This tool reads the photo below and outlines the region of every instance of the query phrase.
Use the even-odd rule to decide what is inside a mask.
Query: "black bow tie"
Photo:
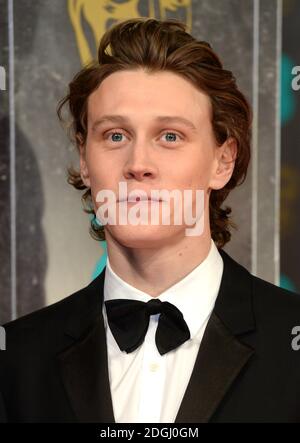
[[[155,337],[157,347],[160,354],[162,355],[179,346],[190,338],[190,332],[181,312],[177,307],[168,302],[163,302],[158,299],[153,299],[147,302],[123,299],[113,299],[105,302],[108,322],[112,333],[121,351],[132,352],[141,345],[144,340],[148,328],[150,315],[161,313],[159,319]]]

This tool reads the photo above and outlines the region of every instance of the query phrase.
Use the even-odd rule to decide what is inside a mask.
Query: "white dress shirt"
[[[191,338],[175,349],[163,355],[159,354],[155,342],[155,334],[160,314],[150,316],[149,327],[142,345],[130,354],[120,350],[110,330],[107,319],[105,306],[103,302],[103,312],[107,343],[109,381],[112,399],[114,415],[116,423],[174,423],[191,376],[203,335],[214,306],[218,294],[223,271],[223,260],[212,240],[209,254],[202,262],[181,280],[163,292],[157,297],[162,301],[167,301],[175,305],[182,313],[190,331]],[[130,285],[123,280],[113,271],[107,258],[104,287],[104,301],[118,298],[133,299],[147,302],[154,298],[148,294]]]

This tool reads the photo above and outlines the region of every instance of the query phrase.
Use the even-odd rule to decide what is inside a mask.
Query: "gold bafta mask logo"
[[[68,10],[71,22],[75,33],[77,45],[82,65],[89,63],[94,57],[94,53],[93,46],[97,47],[102,36],[110,25],[129,19],[141,17],[139,10],[141,5],[148,10],[148,18],[156,18],[162,20],[169,18],[168,12],[172,12],[172,17],[176,16],[176,13],[181,12],[184,8],[185,22],[189,33],[192,29],[192,19],[191,0],[128,0],[122,1],[118,0],[68,0]],[[88,38],[87,31],[88,27],[92,36],[93,42]]]

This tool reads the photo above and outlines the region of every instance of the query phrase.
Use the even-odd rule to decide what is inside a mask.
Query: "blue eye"
[[[125,135],[124,134],[120,132],[112,132],[107,134],[107,138],[108,138],[112,135],[113,136],[117,136],[117,139],[114,138],[112,141],[114,141],[118,142],[122,141],[121,138],[121,136]]]
[[[174,139],[174,136],[178,138],[179,138],[179,135],[177,133],[171,132],[167,132],[163,134],[169,136],[169,135],[173,136],[173,140],[171,136],[171,140],[168,136],[167,138],[167,141],[171,142],[175,142],[178,141]]]

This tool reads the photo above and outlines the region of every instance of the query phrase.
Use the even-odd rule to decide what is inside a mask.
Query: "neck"
[[[109,261],[112,269],[119,277],[132,286],[154,297],[158,296],[167,289],[181,280],[200,264],[207,257],[211,247],[211,234],[209,230],[199,237],[185,236],[178,241],[172,243],[160,244],[159,248],[152,247],[144,248],[131,248],[122,246],[106,231],[107,250]]]

